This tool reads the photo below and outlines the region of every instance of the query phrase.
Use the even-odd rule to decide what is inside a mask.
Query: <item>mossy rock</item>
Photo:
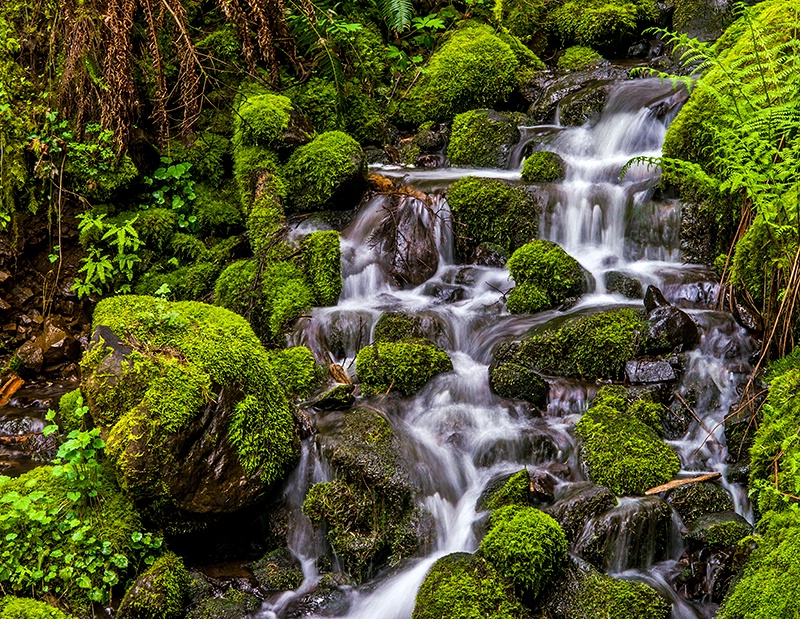
[[[676,0],[672,20],[672,27],[676,33],[684,33],[703,42],[713,41],[720,37],[725,30],[733,21],[736,15],[732,3],[726,2],[719,2],[712,0]]]
[[[319,306],[326,306],[335,305],[342,289],[341,251],[339,233],[334,230],[314,232],[302,240],[301,245],[302,258],[311,291],[314,295],[315,304]]]
[[[83,413],[83,398],[79,388],[66,393],[59,399],[58,406],[58,415],[57,420],[59,427],[68,433],[74,430],[79,430],[83,429],[87,426],[85,416]],[[89,417],[88,421],[92,421]]]
[[[66,159],[64,170],[65,174],[69,179],[72,186],[79,187],[83,195],[94,203],[107,202],[120,195],[138,178],[139,172],[130,156],[126,153],[115,159],[109,164],[99,166],[93,161],[87,164],[80,161],[83,157],[81,152],[75,159],[71,156],[76,154],[70,150]],[[91,158],[100,156],[90,151],[85,155]],[[91,149],[93,145],[85,144],[82,145]]]
[[[239,590],[231,589],[222,596],[204,599],[191,609],[185,619],[239,619],[257,612],[262,608],[262,601],[252,594]]]
[[[645,584],[613,578],[594,569],[586,564],[570,559],[557,580],[551,586],[541,601],[544,619],[630,619],[634,618],[667,619],[671,616],[671,604],[653,588]]]
[[[727,490],[717,483],[711,482],[700,482],[680,486],[669,493],[667,500],[679,514],[684,524],[689,525],[698,518],[705,515],[733,510],[734,506],[733,500]]]
[[[429,519],[414,505],[419,489],[411,483],[406,461],[401,455],[401,446],[385,418],[376,411],[364,408],[356,408],[339,416],[327,420],[325,431],[318,435],[322,450],[337,474],[334,480],[312,486],[303,505],[303,511],[315,525],[326,524],[328,541],[347,571],[358,581],[364,581],[386,564],[394,564],[402,558],[414,555],[420,547],[430,542]]]
[[[516,87],[520,61],[510,46],[496,35],[489,26],[473,25],[454,32],[441,48],[431,56],[426,70],[401,106],[401,113],[405,120],[418,124],[428,121],[448,121],[458,114],[469,110],[490,107],[508,98]]]
[[[198,133],[192,136],[185,142],[178,140],[172,140],[169,145],[171,158],[176,162],[187,162],[191,164],[192,176],[213,188],[219,188],[222,184],[226,175],[230,170],[230,160],[231,144],[229,140],[222,135],[208,131]]]
[[[184,615],[190,578],[182,560],[173,553],[165,553],[131,585],[121,603],[117,615],[121,619],[181,619]]]
[[[604,401],[601,394],[599,402],[595,401],[576,426],[576,432],[582,441],[583,454],[589,474],[593,480],[607,487],[619,496],[628,495],[640,495],[650,488],[661,485],[671,480],[680,469],[680,460],[670,446],[663,442],[653,429],[642,421],[629,413],[629,408],[609,400]]]
[[[530,475],[527,468],[511,475],[506,475],[490,484],[479,497],[476,507],[477,511],[493,510],[510,505],[523,506],[529,506],[530,484]]]
[[[542,510],[551,515],[561,526],[570,542],[575,542],[583,531],[587,522],[593,517],[610,509],[617,503],[617,499],[609,489],[589,482],[579,482],[579,483],[563,486],[557,490],[554,503]]]
[[[276,379],[283,387],[289,397],[297,399],[303,399],[309,396],[322,382],[322,370],[317,364],[313,354],[309,349],[303,346],[298,346],[270,352],[270,359]]]
[[[578,262],[556,244],[546,240],[535,240],[517,249],[507,263],[510,275],[518,285],[508,294],[507,306],[510,313],[533,313],[554,306],[588,291],[588,275]]]
[[[83,387],[95,425],[107,431],[108,455],[122,487],[143,503],[158,503],[163,514],[169,504],[177,511],[200,515],[234,511],[259,500],[266,488],[282,479],[295,464],[299,449],[293,416],[284,390],[274,375],[270,358],[247,322],[241,317],[224,309],[194,302],[171,303],[150,297],[120,296],[104,300],[95,308],[93,345],[82,361]]]
[[[740,541],[752,533],[752,527],[742,516],[731,510],[722,512],[705,514],[696,518],[689,526],[685,538],[694,542],[711,546],[717,546],[727,548],[735,548]]]
[[[573,46],[566,49],[561,55],[558,60],[557,65],[559,69],[570,71],[585,69],[603,62],[602,56],[590,47],[580,46]]]
[[[796,594],[796,583],[800,581],[800,510],[794,505],[781,512],[766,512],[758,526],[758,541],[739,578],[720,607],[717,617],[721,619],[771,619],[777,617],[800,617],[800,599]]]
[[[457,115],[454,119],[449,143],[447,149],[447,155],[452,165],[472,167],[505,167],[510,151],[521,137],[515,121],[508,115],[489,110],[473,110]]]
[[[237,147],[242,146],[258,146],[268,148],[278,148],[282,143],[284,132],[288,129],[291,118],[292,102],[285,96],[269,93],[261,93],[244,97],[234,115],[234,143]]]
[[[447,353],[436,345],[426,340],[406,340],[396,342],[378,341],[360,350],[356,358],[357,376],[365,393],[371,395],[386,393],[393,390],[402,395],[411,395],[417,391],[436,375],[452,370],[452,363]]]
[[[495,21],[523,44],[539,54],[544,51],[548,39],[547,10],[547,2],[543,0],[499,0],[494,3],[493,16]]]
[[[384,312],[380,317],[374,328],[373,337],[373,342],[397,342],[408,339],[420,339],[425,338],[426,334],[421,317],[409,314],[398,312]]]
[[[155,269],[144,274],[135,285],[134,290],[138,295],[154,295],[163,285],[169,289],[169,296],[173,299],[190,301],[208,299],[221,268],[217,263],[202,261],[165,272]]]
[[[654,23],[658,16],[658,5],[652,0],[569,0],[549,14],[562,41],[596,49],[612,51],[622,45],[628,44],[647,24]]]
[[[285,591],[297,589],[301,585],[304,578],[300,562],[289,550],[284,548],[276,550],[266,554],[262,558],[250,565],[250,570],[261,587],[268,591]]]
[[[558,154],[548,151],[538,151],[531,154],[524,160],[521,175],[523,181],[535,183],[551,183],[563,180],[565,176],[565,162]]]
[[[513,583],[516,589],[532,599],[536,598],[558,572],[567,556],[567,541],[563,531],[557,522],[549,515],[532,507],[509,505],[493,511],[489,520],[489,531],[481,543],[478,552],[484,558],[497,570],[499,574]]]
[[[74,617],[63,612],[46,603],[26,598],[21,598],[9,595],[0,597],[0,619],[74,619]]]
[[[490,366],[489,373],[491,390],[501,397],[522,399],[536,406],[545,406],[549,391],[549,384],[537,371],[523,364],[509,362]]]
[[[294,151],[283,170],[286,180],[291,209],[296,212],[305,212],[329,208],[343,210],[352,208],[357,205],[366,186],[367,165],[363,150],[356,140],[338,130],[319,135],[311,142]]]
[[[430,569],[417,594],[412,619],[461,619],[467,617],[479,617],[483,619],[523,619],[530,616],[529,612],[516,598],[513,589],[484,558],[466,553],[454,553],[438,559]]]
[[[499,180],[474,177],[465,177],[452,184],[447,193],[447,201],[450,206],[456,243],[456,251],[463,258],[469,258],[481,243],[491,243],[501,248],[505,253],[509,254],[524,244],[536,238],[538,226],[539,201],[532,193],[521,187],[514,186]]]
[[[633,309],[620,309],[585,315],[569,317],[564,324],[530,336],[521,342],[501,344],[495,351],[492,372],[496,372],[506,364],[511,363],[545,375],[570,377],[615,379],[621,376],[626,362],[637,354],[638,340],[645,321]]]

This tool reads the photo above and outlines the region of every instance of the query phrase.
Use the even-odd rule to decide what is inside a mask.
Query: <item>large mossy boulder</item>
[[[346,570],[359,581],[367,579],[383,566],[414,554],[420,547],[428,542],[427,519],[414,502],[419,490],[411,481],[398,439],[386,419],[373,409],[356,408],[341,415],[327,419],[323,425],[325,431],[317,435],[320,446],[336,474],[334,481],[315,484],[310,490],[303,505],[303,511],[315,525],[326,524],[328,542]]]
[[[535,183],[550,183],[563,180],[565,176],[565,163],[561,156],[556,153],[549,151],[537,151],[528,156],[524,161],[521,173],[521,177],[523,181]]]
[[[452,370],[452,362],[446,352],[428,340],[422,339],[404,339],[397,341],[380,340],[361,349],[356,358],[357,377],[365,394],[374,395],[394,391],[402,395],[411,395],[417,391],[436,375]]]
[[[519,247],[536,238],[538,225],[539,201],[533,194],[521,187],[514,186],[499,180],[474,177],[465,177],[452,184],[447,193],[447,200],[450,207],[456,241],[456,251],[463,259],[469,259],[481,243],[489,243],[499,247],[505,254],[510,254]]]
[[[571,558],[557,579],[547,591],[540,604],[545,619],[668,619],[671,615],[671,605],[656,590],[645,584],[613,578]]]
[[[449,143],[447,149],[447,155],[452,165],[456,166],[505,168],[510,150],[521,139],[517,124],[510,115],[496,112],[492,110],[474,110],[457,115],[454,119]]]
[[[116,615],[121,619],[178,619],[183,618],[187,600],[190,576],[182,560],[173,553],[165,553],[148,569],[136,579],[126,593]]]
[[[513,253],[507,264],[510,275],[517,284],[510,292],[507,299],[508,310],[512,313],[534,313],[560,304],[570,298],[578,296],[588,291],[588,274],[577,261],[556,244],[545,240],[536,240],[522,246]]]
[[[472,25],[454,32],[441,48],[432,55],[425,72],[410,92],[408,98],[401,106],[401,112],[405,120],[419,124],[428,121],[448,121],[458,114],[469,110],[490,107],[508,98],[517,85],[517,72],[520,67],[520,61],[510,45],[497,36],[490,27],[482,25]]]
[[[9,595],[0,597],[0,619],[73,619],[75,618],[46,603],[26,598],[21,598]]]
[[[262,608],[262,601],[251,593],[236,589],[229,589],[225,594],[219,597],[206,597],[193,606],[186,616],[186,619],[239,619],[254,614]]]
[[[680,461],[674,450],[660,438],[653,428],[635,414],[638,408],[616,389],[606,387],[599,392],[591,406],[576,426],[576,433],[581,438],[583,455],[589,475],[594,481],[607,487],[618,496],[643,494],[647,489],[669,482],[680,469]]]
[[[314,297],[315,306],[326,306],[335,305],[342,289],[341,251],[339,233],[333,229],[328,231],[317,231],[304,238],[301,242],[302,259],[309,284]]]
[[[738,580],[721,606],[717,618],[722,619],[770,619],[774,617],[800,617],[800,599],[796,594],[796,586],[800,579],[800,511],[795,504],[781,512],[768,511],[758,525],[758,542]]]
[[[268,354],[245,319],[225,309],[195,302],[170,303],[149,297],[121,296],[103,300],[95,309],[93,345],[82,361],[83,389],[94,422],[107,436],[109,459],[121,486],[139,501],[167,518],[174,509],[185,514],[201,515],[232,512],[258,501],[270,486],[281,481],[295,463],[299,451],[293,415],[284,390],[275,377]]]
[[[654,23],[659,15],[658,5],[652,0],[568,0],[550,14],[555,28],[562,41],[611,52],[623,45],[629,44],[636,35],[649,23]]]
[[[563,324],[532,335],[521,341],[501,344],[494,352],[495,359],[490,368],[490,378],[499,372],[506,373],[516,368],[523,373],[534,372],[551,376],[616,379],[621,377],[626,361],[635,357],[638,349],[638,340],[645,323],[636,311],[628,308],[586,315],[572,316]],[[512,385],[522,385],[524,381],[503,376],[503,382]],[[521,397],[508,392],[505,397]]]
[[[360,145],[351,136],[339,131],[331,131],[319,135],[311,142],[295,150],[283,169],[289,200],[289,207],[296,212],[304,212],[327,209],[342,210],[354,208],[359,202],[366,186],[367,170],[366,158]]]
[[[733,3],[726,0],[676,0],[672,20],[672,27],[675,32],[686,34],[703,42],[708,42],[716,40],[732,22],[735,16]]]
[[[529,611],[517,600],[512,585],[499,574],[485,558],[467,553],[454,553],[438,559],[431,568],[417,594],[412,619],[462,619],[466,617],[479,617],[483,619],[523,619],[530,616]]]

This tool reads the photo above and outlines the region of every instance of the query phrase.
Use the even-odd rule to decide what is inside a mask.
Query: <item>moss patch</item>
[[[290,397],[304,399],[321,383],[322,373],[315,360],[312,352],[304,346],[298,346],[270,353],[274,373],[278,381]]]
[[[488,488],[480,498],[478,502],[477,509],[481,511],[488,510],[495,510],[509,505],[526,506],[529,504],[529,496],[530,476],[528,470],[526,469],[518,472],[503,480],[501,484]]]
[[[559,69],[566,70],[579,70],[589,67],[602,61],[602,56],[590,47],[580,46],[572,46],[565,50],[559,58],[557,65]]]
[[[301,242],[302,259],[310,288],[314,296],[315,304],[319,306],[335,305],[342,290],[341,253],[339,234],[335,231],[319,231],[311,234]]]
[[[504,167],[509,151],[520,139],[519,131],[515,122],[507,115],[488,110],[473,110],[456,116],[453,122],[452,131],[446,154],[453,165],[479,167]]]
[[[658,14],[657,6],[653,0],[569,0],[550,14],[559,35],[563,41],[603,50],[628,42],[646,24],[655,20]]]
[[[380,341],[359,350],[356,361],[358,378],[365,393],[372,395],[384,393],[393,390],[403,395],[410,395],[417,391],[435,375],[452,370],[452,364],[446,352],[428,341],[424,340],[408,340],[396,342]]]
[[[580,296],[587,288],[585,272],[578,262],[556,244],[545,240],[537,240],[526,244],[515,251],[508,262],[508,269],[517,286],[510,292],[507,301],[508,310],[512,313],[533,313],[559,304],[571,297]]]
[[[548,151],[539,151],[533,153],[524,160],[521,175],[522,179],[527,182],[540,183],[549,183],[563,180],[565,173],[565,164],[562,158],[555,153]]]
[[[123,599],[118,611],[119,619],[179,619],[183,616],[190,578],[189,574],[181,559],[173,553],[164,553],[151,567],[138,577]]]
[[[20,598],[12,596],[5,596],[0,598],[0,619],[74,619],[73,617],[45,603],[25,598]]]

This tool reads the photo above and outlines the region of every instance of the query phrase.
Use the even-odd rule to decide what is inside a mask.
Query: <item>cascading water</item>
[[[384,412],[414,463],[423,503],[436,522],[436,542],[426,556],[411,560],[368,586],[350,589],[336,616],[365,619],[408,619],[413,611],[415,595],[433,561],[447,553],[476,550],[476,501],[485,487],[500,475],[527,469],[560,470],[560,493],[585,481],[575,446],[574,427],[598,386],[561,378],[552,382],[548,407],[541,416],[533,416],[527,408],[494,395],[489,389],[488,367],[494,347],[562,314],[551,310],[534,315],[508,315],[500,298],[511,286],[506,269],[454,265],[447,206],[440,193],[451,181],[470,174],[518,181],[519,170],[441,168],[432,170],[382,168],[378,172],[402,181],[414,189],[396,203],[381,194],[370,199],[342,235],[344,287],[337,307],[319,308],[295,330],[291,343],[309,346],[318,358],[338,363],[350,371],[357,351],[372,341],[372,330],[382,312],[402,310],[422,314],[453,361],[453,371],[436,377],[414,397],[369,402]],[[514,166],[529,146],[558,152],[566,162],[566,180],[540,187],[546,206],[540,216],[540,235],[564,246],[597,279],[596,293],[585,296],[570,313],[632,303],[622,296],[605,292],[605,273],[612,269],[662,288],[670,302],[689,307],[702,336],[676,389],[685,399],[701,384],[705,395],[694,399],[697,419],[673,445],[680,455],[684,473],[719,471],[734,497],[737,511],[751,519],[745,493],[725,479],[727,453],[721,423],[737,394],[736,387],[749,371],[750,340],[728,315],[706,309],[717,289],[703,270],[678,263],[678,204],[651,199],[659,171],[635,164],[621,181],[618,172],[633,157],[659,156],[665,130],[683,98],[655,79],[618,83],[597,125],[571,128],[552,126],[522,128],[523,141],[511,157]],[[707,614],[679,598],[667,579],[681,550],[679,523],[664,501],[656,498],[626,498],[597,518],[608,533],[599,543],[587,527],[572,551],[600,553],[607,571],[650,583],[673,601],[674,617],[699,617]],[[292,602],[309,593],[319,577],[314,565],[322,543],[299,508],[311,483],[330,478],[310,438],[304,443],[302,463],[287,486],[287,499],[295,514],[289,548],[301,561],[306,579],[300,589],[266,603],[258,617],[289,617]],[[392,216],[403,233],[388,241],[377,234],[387,216]],[[405,266],[417,273],[427,269],[425,278],[398,286]],[[387,259],[386,242],[392,244],[394,261]]]

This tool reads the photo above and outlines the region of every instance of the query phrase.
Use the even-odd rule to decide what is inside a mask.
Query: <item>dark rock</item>
[[[35,340],[25,342],[16,352],[15,355],[25,369],[35,372],[40,372],[44,363],[44,352]]]
[[[243,591],[231,589],[221,597],[207,598],[201,601],[188,612],[187,619],[240,619],[258,611],[262,605],[261,600],[252,594]]]
[[[391,163],[392,161],[390,157],[384,149],[373,146],[368,146],[364,148],[365,157],[368,164],[379,164],[386,165]]]
[[[493,442],[484,448],[479,450],[474,459],[475,464],[480,467],[489,467],[503,461],[533,461],[540,462],[554,459],[558,453],[558,449],[549,436],[543,433],[535,432],[518,436],[504,438]]]
[[[703,42],[709,42],[717,40],[734,18],[733,3],[726,0],[676,0],[673,17],[673,28],[678,33],[684,33],[692,38],[696,38]]]
[[[677,592],[686,599],[704,603],[719,603],[723,600],[729,589],[732,582],[743,566],[748,555],[747,549],[737,548],[725,548],[717,546],[700,546],[687,549],[679,560],[677,566],[680,571],[675,577],[674,586]]]
[[[416,158],[414,166],[429,169],[433,169],[442,167],[444,163],[444,159],[442,156],[434,154],[422,154]]]
[[[532,501],[536,503],[548,503],[554,499],[555,485],[555,479],[545,471],[535,470],[530,473],[530,496]]]
[[[540,374],[529,366],[513,362],[501,363],[496,360],[489,367],[489,380],[492,391],[501,397],[521,399],[540,407],[546,404],[549,391],[549,385]]]
[[[751,332],[757,334],[762,333],[764,329],[764,320],[760,313],[741,293],[737,292],[734,297],[732,305],[732,313],[734,318],[739,325]]]
[[[285,591],[297,589],[302,584],[303,574],[300,562],[288,549],[282,548],[269,553],[254,563],[250,565],[250,570],[260,586],[267,591]]]
[[[605,274],[605,287],[610,292],[615,292],[621,294],[627,298],[634,299],[640,299],[643,295],[642,286],[638,279],[625,275],[618,271],[610,271]]]
[[[666,361],[661,360],[655,361],[641,360],[643,361],[630,361],[626,363],[625,369],[625,373],[627,381],[634,384],[645,384],[669,382],[677,380],[675,372],[672,366]]]
[[[497,268],[502,268],[506,265],[507,257],[502,248],[496,245],[489,243],[481,243],[475,249],[470,259],[470,263],[476,265]]]
[[[292,110],[290,113],[290,118],[287,126],[283,131],[282,146],[286,146],[292,149],[305,144],[311,141],[314,134],[313,126],[310,119],[305,115]]]
[[[80,357],[81,349],[80,343],[70,334],[68,328],[58,317],[47,319],[44,325],[42,334],[37,339],[37,343],[42,349],[45,363],[50,364],[57,363],[61,361],[78,361]]]
[[[723,512],[706,514],[698,517],[688,525],[684,533],[686,539],[694,543],[732,548],[736,546],[740,540],[752,533],[752,526],[741,516],[734,511],[730,510]]]
[[[646,58],[650,50],[650,46],[643,42],[638,42],[631,45],[627,52],[627,56],[631,58]]]
[[[435,298],[439,301],[445,303],[454,303],[463,300],[465,295],[465,291],[463,287],[455,285],[442,284],[433,282],[429,282],[422,290],[422,294]]]
[[[648,325],[642,345],[642,351],[646,354],[657,354],[668,353],[674,350],[682,351],[691,349],[696,345],[699,339],[699,332],[696,324],[685,312],[673,306],[662,306],[656,308],[649,313],[647,319]]]
[[[598,486],[589,482],[582,482],[562,487],[556,491],[555,501],[553,505],[542,509],[560,523],[569,541],[574,541],[579,535],[590,518],[607,510],[616,504],[616,498],[610,490],[602,486]]]
[[[734,506],[731,496],[723,487],[716,483],[708,481],[682,485],[671,491],[667,497],[667,501],[679,514],[685,525],[691,524],[695,519],[708,514],[732,510]]]
[[[723,242],[722,235],[711,208],[701,204],[684,203],[681,207],[680,241],[682,260],[687,263],[711,265],[722,250],[721,246]]]
[[[304,617],[333,617],[345,615],[349,607],[349,598],[347,594],[347,589],[351,588],[355,583],[343,574],[327,574],[322,577],[314,590],[302,596],[291,601],[282,615],[287,619],[298,619]]]
[[[612,83],[602,83],[579,90],[560,101],[558,108],[558,116],[561,126],[580,126],[598,119],[607,102],[612,87]]]
[[[647,287],[644,298],[644,306],[646,311],[650,313],[658,307],[663,307],[670,306],[669,302],[666,299],[660,289],[651,285]]]
[[[11,289],[11,295],[12,301],[18,308],[22,308],[34,298],[34,292],[30,287],[24,286],[16,286]]]
[[[343,384],[339,383],[329,389],[309,402],[309,406],[321,410],[347,410],[354,404],[355,398],[353,394],[355,387],[353,384]]]

